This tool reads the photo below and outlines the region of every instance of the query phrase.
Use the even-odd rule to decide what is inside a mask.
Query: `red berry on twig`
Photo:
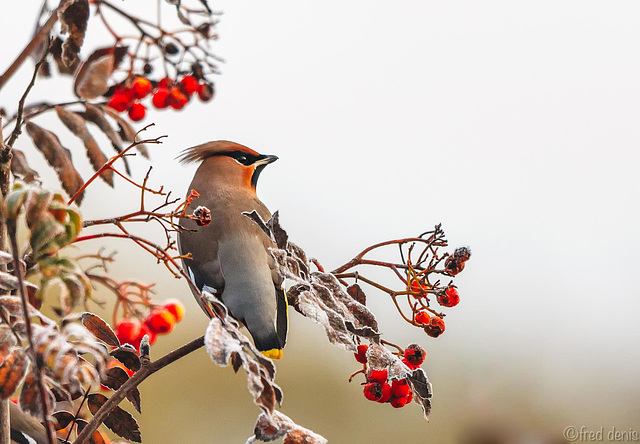
[[[152,102],[155,107],[159,109],[165,109],[168,105],[169,90],[165,87],[159,87],[153,95]]]
[[[391,387],[392,391],[392,395],[395,397],[401,397],[406,396],[412,391],[406,379],[396,380],[392,381]]]
[[[426,357],[426,351],[422,348],[416,344],[411,344],[405,349],[404,354],[405,359],[410,363],[415,366],[420,366],[424,361]]]
[[[447,307],[454,307],[459,303],[460,299],[457,289],[454,287],[448,287],[445,291],[445,295],[437,295],[437,299],[440,305]]]
[[[137,77],[133,82],[131,88],[136,99],[141,99],[147,96],[151,92],[153,88],[151,82],[147,79],[143,77]]]
[[[387,369],[379,370],[371,369],[367,374],[366,376],[368,381],[373,382],[386,382],[388,378],[388,371]]]
[[[145,319],[145,323],[151,332],[158,334],[165,334],[170,332],[173,328],[175,324],[175,317],[166,309],[161,308],[153,310]]]
[[[185,309],[184,305],[177,299],[170,299],[164,302],[166,303],[162,306],[171,313],[174,317],[176,322],[180,322],[184,317]]]
[[[432,317],[428,326],[423,329],[429,336],[433,337],[437,337],[441,335],[445,330],[445,324],[442,318],[438,317]]]
[[[365,364],[367,362],[366,353],[368,349],[368,345],[364,344],[360,344],[362,345],[358,345],[356,354],[355,352],[354,354],[355,358],[359,363]]]
[[[427,325],[429,324],[430,320],[430,315],[425,311],[423,310],[416,313],[415,317],[415,321],[420,324]]]
[[[198,81],[194,76],[188,75],[183,78],[180,83],[182,90],[187,96],[191,96],[192,94],[197,93],[200,89],[200,85]]]
[[[128,114],[130,119],[133,121],[138,121],[142,120],[145,116],[146,112],[146,108],[142,103],[138,102],[134,102],[129,108]]]

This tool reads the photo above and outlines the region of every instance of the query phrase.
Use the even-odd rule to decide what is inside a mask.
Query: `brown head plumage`
[[[180,163],[184,164],[201,161],[210,157],[222,155],[228,155],[231,153],[243,153],[255,156],[261,156],[257,152],[243,145],[234,142],[223,140],[213,141],[185,149],[178,157]]]

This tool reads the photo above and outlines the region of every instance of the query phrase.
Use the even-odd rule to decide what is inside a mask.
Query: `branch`
[[[29,342],[29,347],[33,369],[34,376],[38,386],[44,424],[49,444],[55,444],[55,440],[51,422],[49,419],[49,408],[47,395],[42,378],[42,370],[40,366],[33,340],[33,335],[24,282],[20,262],[18,245],[16,235],[16,219],[7,219],[6,222],[13,255],[15,273],[17,277],[19,285],[19,290],[25,322],[26,331]]]
[[[83,430],[77,437],[73,444],[82,444],[87,443],[93,434],[111,412],[126,396],[132,389],[136,387],[149,376],[179,359],[204,346],[204,335],[163,356],[156,361],[146,364],[144,360],[141,368],[115,392],[111,398],[103,404]]]

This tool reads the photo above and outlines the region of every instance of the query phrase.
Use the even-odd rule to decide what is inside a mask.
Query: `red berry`
[[[359,363],[363,363],[364,364],[367,362],[366,353],[368,349],[368,345],[362,344],[357,346],[357,353],[354,353],[355,358]]]
[[[149,314],[145,320],[146,325],[150,331],[156,334],[165,334],[170,332],[173,328],[175,324],[175,319],[173,315],[166,309],[161,308],[154,310]]]
[[[440,305],[447,307],[454,307],[459,303],[460,299],[457,289],[454,287],[448,287],[445,291],[445,295],[437,295],[437,299]]]
[[[185,309],[184,305],[177,299],[170,299],[164,302],[163,307],[167,310],[174,315],[176,322],[180,322],[184,317]]]
[[[371,382],[364,385],[364,395],[368,400],[380,402],[384,403],[388,401],[391,397],[391,386],[386,383]]]
[[[169,105],[168,101],[169,95],[169,90],[165,87],[159,87],[153,95],[152,102],[155,107],[159,109],[164,109]]]
[[[419,311],[415,316],[415,321],[420,324],[427,325],[429,324],[430,320],[430,316],[427,311],[422,310],[424,311]]]
[[[432,317],[428,326],[423,329],[429,336],[433,337],[437,337],[441,335],[445,330],[445,324],[442,318],[438,317]]]
[[[147,79],[143,77],[137,77],[133,82],[131,88],[133,92],[134,98],[141,99],[147,96],[151,92],[153,88],[151,82]]]
[[[183,92],[188,96],[190,96],[195,93],[199,91],[200,87],[198,80],[194,76],[188,75],[183,78],[180,82],[181,87]]]
[[[173,87],[170,91],[169,96],[167,100],[169,105],[174,109],[179,110],[183,108],[184,106],[188,102],[188,98],[185,94],[181,92],[179,88]]]
[[[427,287],[417,279],[412,279],[409,283],[408,289],[412,292],[417,294],[413,294],[412,296],[418,298],[422,296],[424,291]]]
[[[146,108],[142,103],[138,102],[134,102],[130,107],[128,112],[129,118],[133,121],[138,121],[142,120],[145,116],[146,112]]]
[[[138,337],[140,333],[141,329],[141,323],[137,319],[133,319],[123,318],[117,322],[116,327],[116,334],[118,338],[121,343],[128,343],[132,344]]]
[[[367,374],[367,381],[372,382],[386,382],[388,378],[388,371],[387,369],[379,370],[371,369]]]
[[[409,395],[405,396],[397,397],[392,397],[389,402],[395,408],[400,408],[411,402],[413,398],[413,396],[412,392],[409,392]]]
[[[410,363],[415,366],[420,366],[424,361],[426,357],[426,351],[416,344],[411,344],[405,349],[404,354],[405,359]]]
[[[211,100],[214,96],[215,92],[213,84],[207,83],[201,83],[198,92],[198,96],[201,101],[203,102],[207,102]]]
[[[158,82],[158,88],[165,88],[167,89],[173,84],[173,80],[167,77],[163,78]]]
[[[400,361],[412,370],[418,369],[419,365],[416,365],[410,362],[404,357]]]
[[[396,380],[392,381],[391,387],[392,391],[392,395],[395,397],[401,397],[406,396],[412,391],[406,379]]]
[[[129,98],[124,94],[116,90],[111,98],[108,103],[108,106],[118,112],[122,112],[128,109],[130,102]]]

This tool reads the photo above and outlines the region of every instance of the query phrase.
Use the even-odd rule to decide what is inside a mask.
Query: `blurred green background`
[[[210,140],[229,139],[281,158],[262,174],[259,194],[272,211],[277,209],[292,239],[331,270],[374,242],[419,234],[441,221],[452,246],[469,245],[474,253],[465,271],[456,279],[462,302],[448,311],[446,332],[437,340],[403,324],[384,295],[368,290],[370,306],[379,315],[385,337],[404,345],[416,341],[429,352],[425,366],[434,388],[432,421],[426,424],[416,404],[398,410],[364,400],[358,381],[348,384],[348,375],[358,368],[352,356],[328,344],[321,328],[292,311],[290,338],[276,378],[285,393],[282,411],[301,424],[338,443],[413,443],[500,442],[561,442],[565,426],[598,430],[640,430],[640,343],[638,262],[640,102],[638,2],[554,1],[450,1],[252,2],[211,2],[223,12],[215,52],[227,60],[216,83],[217,97],[210,105],[190,104],[182,111],[151,112],[144,123],[155,122],[149,136],[169,135],[162,147],[153,147],[151,186],[163,185],[177,195],[185,194],[195,167],[181,167],[174,159],[181,149]],[[202,349],[153,376],[141,386],[143,414],[138,415],[145,443],[238,443],[248,439],[259,411],[248,396],[244,374],[215,366]],[[207,323],[183,281],[173,279],[156,261],[123,242],[94,242],[120,252],[112,275],[157,283],[157,299],[179,297],[187,306],[186,318],[171,335],[160,338],[151,351],[156,358],[204,332]],[[2,4],[0,27],[5,38],[0,60],[5,67],[29,39],[40,1]],[[138,194],[121,181],[113,192],[101,183],[91,187],[82,210],[87,219],[123,214],[138,206]],[[51,116],[43,116],[38,123],[57,130],[88,178],[90,167],[78,142]],[[40,81],[32,94],[52,100],[67,100],[72,92],[69,79]],[[2,106],[12,112],[33,68],[26,64],[0,98]],[[25,136],[18,143],[51,187],[58,185]],[[143,177],[149,163],[133,158],[137,178]],[[85,51],[103,42],[101,33],[89,35]],[[161,242],[162,233],[141,226],[138,231]],[[127,1],[123,5],[144,9],[156,3]]]

